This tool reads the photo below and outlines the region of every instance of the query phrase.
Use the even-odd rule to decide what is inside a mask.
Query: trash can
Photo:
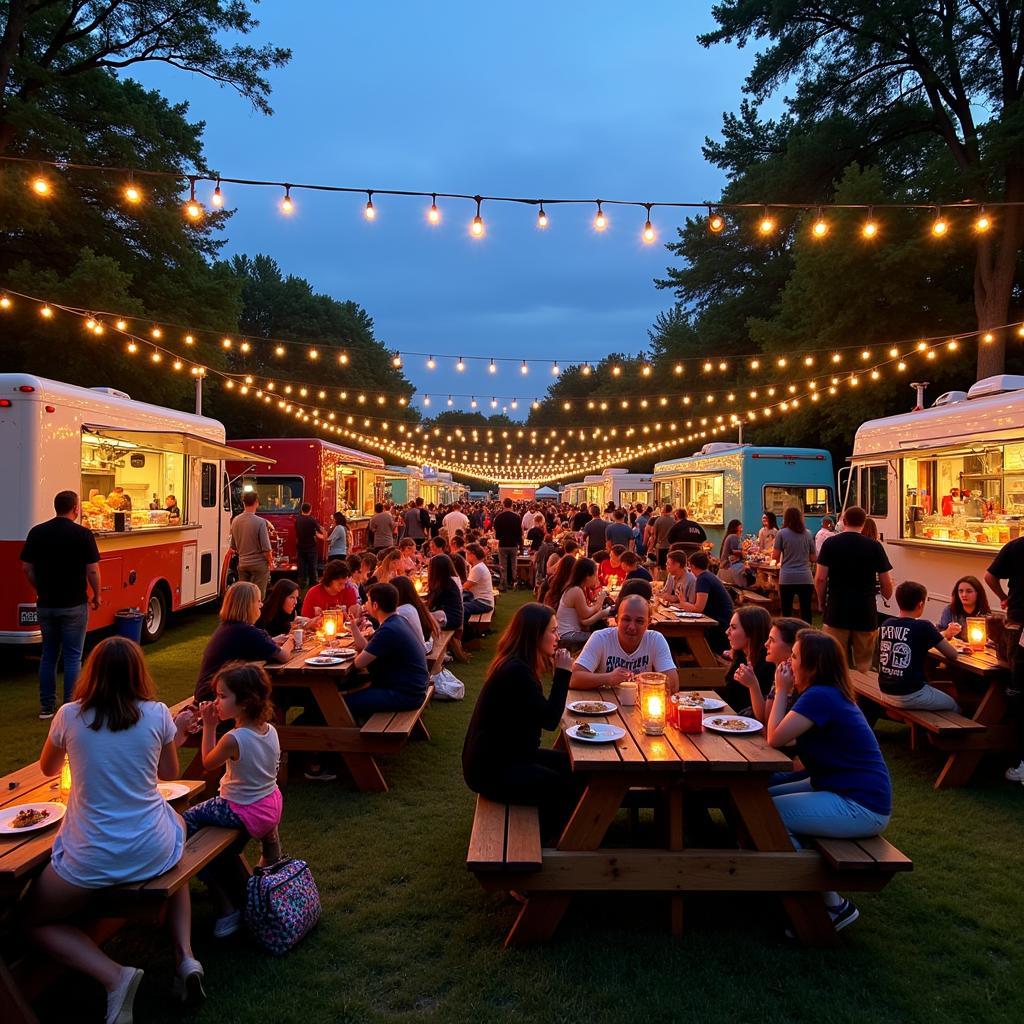
[[[137,643],[141,643],[142,629],[144,617],[141,611],[135,608],[118,610],[115,614],[115,629],[116,635],[130,639]]]

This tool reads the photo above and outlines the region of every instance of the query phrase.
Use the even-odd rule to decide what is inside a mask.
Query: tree
[[[698,38],[703,45],[770,38],[774,43],[757,56],[744,88],[759,104],[796,77],[796,95],[787,101],[793,117],[804,123],[841,113],[862,125],[880,148],[916,135],[940,140],[957,174],[959,196],[1024,204],[1024,9],[1018,0],[937,0],[931,5],[910,0],[722,0],[712,8],[719,28]],[[1007,323],[1012,302],[1019,299],[1015,284],[1024,236],[1024,206],[1002,207],[993,231],[979,232],[975,242],[974,302],[978,328],[984,330]],[[978,377],[1001,372],[1005,361],[1005,339],[979,349]]]
[[[41,0],[4,0],[0,5],[5,27],[0,38],[0,155],[51,114],[53,99],[60,96],[67,84],[82,75],[113,74],[138,64],[158,62],[200,75],[235,89],[263,114],[272,112],[267,99],[270,89],[264,73],[289,62],[290,50],[272,46],[224,45],[220,39],[227,33],[246,35],[259,26],[244,0]]]

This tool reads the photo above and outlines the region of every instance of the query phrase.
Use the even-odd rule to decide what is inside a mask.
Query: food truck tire
[[[141,643],[146,644],[152,643],[160,638],[166,626],[169,613],[169,603],[165,589],[162,585],[158,584],[152,589],[145,611],[142,627]]]

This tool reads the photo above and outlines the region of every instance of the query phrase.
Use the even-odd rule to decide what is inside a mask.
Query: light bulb
[[[51,192],[51,187],[49,181],[44,177],[38,176],[32,179],[31,184],[32,191],[37,195],[41,197],[49,196]]]
[[[877,222],[870,218],[864,222],[861,228],[862,237],[866,239],[872,239],[876,237],[878,232],[878,227]]]
[[[542,205],[541,205],[538,212],[537,224],[538,228],[543,229],[547,227],[549,222],[548,217]]]
[[[286,190],[285,195],[281,201],[280,206],[281,212],[286,215],[290,215],[294,212],[295,206],[293,201],[290,196],[290,191],[287,187]]]
[[[523,360],[521,364],[521,374],[526,375],[528,372],[528,366],[526,360]]]
[[[656,233],[649,218],[645,223],[642,235],[642,238],[645,244],[650,244],[654,242],[656,238]]]
[[[135,185],[131,183],[124,188],[123,194],[126,201],[132,204],[139,204],[142,200],[142,191]]]
[[[560,372],[559,366],[556,361],[552,366],[551,372],[553,376],[558,376]]]
[[[931,229],[933,236],[938,237],[944,236],[948,230],[948,222],[938,213],[932,224]]]
[[[473,219],[471,226],[471,234],[475,237],[483,237],[485,233],[485,227],[481,216],[478,213]]]
[[[621,367],[617,365],[613,366],[611,371],[613,376],[617,377],[621,375]]]
[[[456,370],[459,372],[463,372],[465,369],[465,363],[460,355],[456,364]]]
[[[763,235],[766,236],[774,232],[776,225],[775,219],[770,216],[766,212],[759,222],[758,227],[759,232]]]
[[[427,368],[432,370],[436,368],[436,362],[431,354],[428,359],[426,364]]]
[[[432,198],[432,203],[428,211],[427,216],[428,222],[433,225],[439,224],[441,220],[441,214],[439,209],[436,204],[436,194]]]
[[[402,360],[400,354],[396,353],[392,360],[392,364],[396,369],[402,367]]]
[[[218,181],[213,192],[210,200],[213,207],[220,209],[223,205],[224,200],[219,181]]]
[[[606,215],[604,213],[600,202],[597,203],[597,213],[594,219],[594,228],[598,231],[604,231],[606,228],[608,223]]]
[[[364,217],[368,220],[374,220],[376,215],[376,211],[372,201],[372,193],[368,193],[368,200],[364,209]]]
[[[725,223],[725,219],[721,214],[715,213],[708,216],[708,228],[710,232],[718,234],[724,229]]]
[[[54,315],[53,309],[48,305],[44,305],[40,310],[40,315],[45,319],[52,319]]]
[[[284,345],[277,345],[275,348],[275,355],[279,356],[279,357],[284,355],[286,351]]]
[[[979,233],[985,233],[992,227],[992,221],[988,214],[982,209],[974,224],[975,230]]]
[[[488,371],[492,374],[496,374],[497,368],[493,358],[492,358],[489,363]]]
[[[153,327],[150,332],[152,337],[155,339],[160,339],[162,336],[162,331],[160,327]]]
[[[192,221],[197,221],[201,219],[204,211],[202,206],[196,199],[189,199],[184,206],[184,211],[187,218]]]
[[[0,308],[5,309],[5,310],[10,308],[12,304],[10,298],[5,295],[0,298]]]
[[[186,335],[184,339],[186,345],[190,346],[194,346],[194,337],[191,335]]]
[[[823,219],[819,212],[819,214],[812,227],[812,234],[815,239],[822,239],[827,235],[829,230],[829,224]]]

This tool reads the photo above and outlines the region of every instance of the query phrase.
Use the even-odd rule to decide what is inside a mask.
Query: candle
[[[330,618],[324,621],[324,635],[329,640],[334,637],[336,630],[336,624],[334,618]]]
[[[646,672],[638,675],[641,709],[641,719],[644,732],[649,735],[662,735],[665,729],[667,714],[667,697],[666,688],[667,678],[664,673]]]
[[[417,593],[417,594],[421,594],[423,590],[423,580],[417,577],[414,581],[414,587]]]
[[[985,648],[987,641],[987,620],[983,617],[967,617],[967,642],[972,650],[979,651]]]

